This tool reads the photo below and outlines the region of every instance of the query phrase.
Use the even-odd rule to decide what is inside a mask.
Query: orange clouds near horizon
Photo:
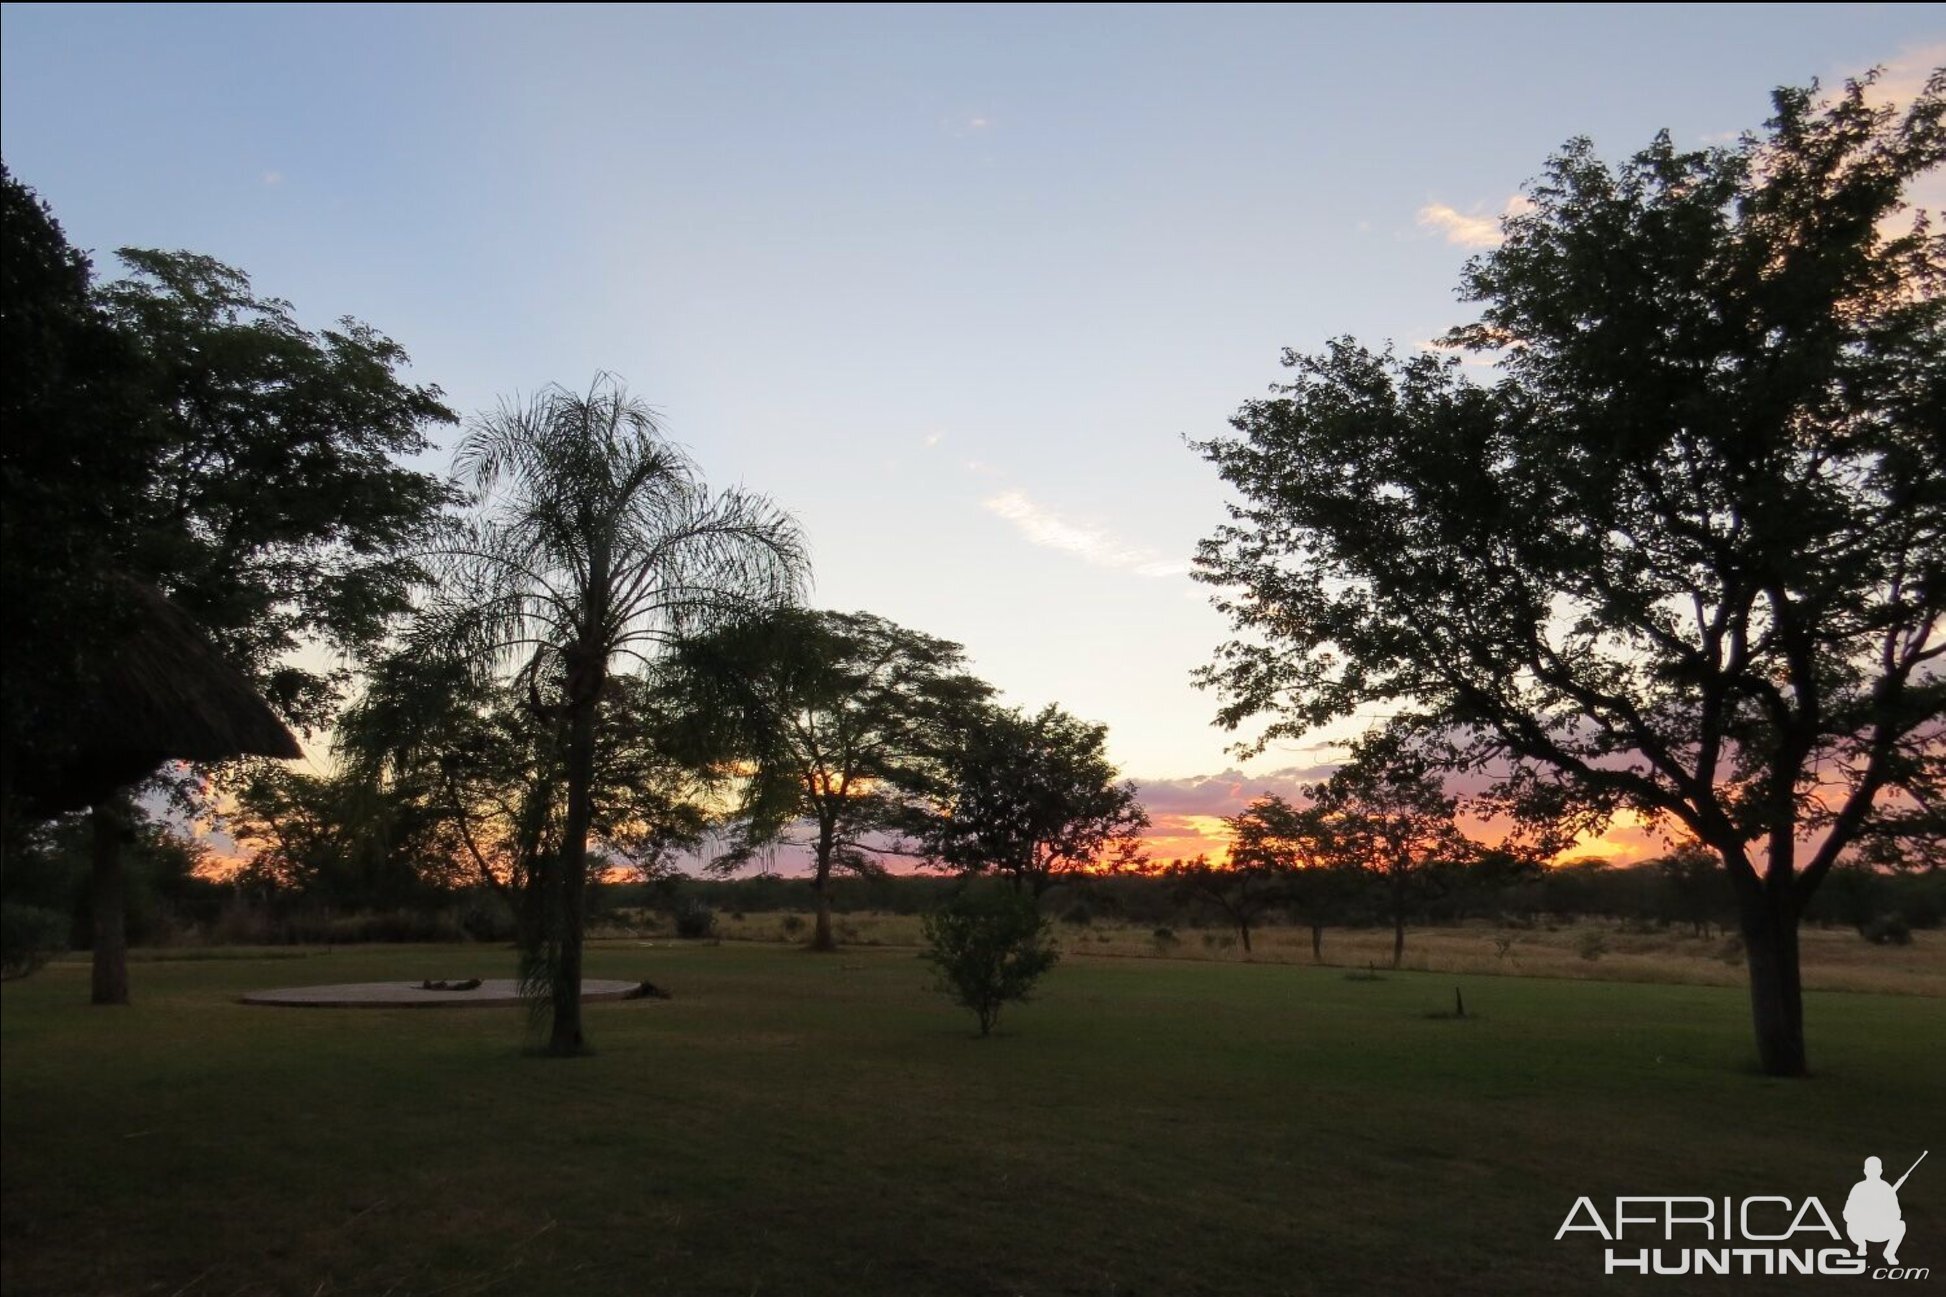
[[[1191,860],[1200,855],[1219,865],[1227,861],[1232,838],[1226,822],[1264,794],[1275,793],[1293,802],[1303,802],[1296,785],[1318,779],[1318,771],[1280,771],[1260,779],[1248,779],[1233,772],[1201,779],[1162,781],[1161,795],[1151,802],[1149,785],[1142,788],[1144,801],[1150,805],[1151,827],[1143,836],[1144,850],[1152,861]],[[1559,865],[1601,860],[1620,865],[1638,864],[1666,854],[1673,845],[1635,813],[1624,811],[1600,834],[1584,834],[1550,863]],[[1461,828],[1476,842],[1491,843],[1504,835],[1496,821],[1461,816]]]

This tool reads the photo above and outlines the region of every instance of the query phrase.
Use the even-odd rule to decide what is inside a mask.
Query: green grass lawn
[[[280,1010],[236,1004],[242,990],[305,983],[510,973],[511,955],[486,948],[351,948],[308,959],[139,962],[130,1010],[88,1009],[85,967],[63,964],[5,989],[1,1018],[5,1293],[239,1297],[243,1294],[1250,1294],[1792,1291],[1785,1280],[1601,1279],[1599,1243],[1552,1241],[1577,1194],[1818,1194],[1834,1214],[1868,1152],[1895,1171],[1946,1130],[1946,1000],[1818,992],[1807,998],[1815,1079],[1775,1083],[1752,1073],[1746,1000],[1736,989],[1404,973],[1354,982],[1336,968],[1072,958],[987,1041],[938,995],[910,951],[853,951],[822,958],[771,945],[600,948],[589,975],[654,979],[678,998],[589,1006],[595,1057],[564,1062],[527,1056],[519,1010]],[[1946,1273],[1946,1170],[1935,1157],[1905,1188],[1906,1261]],[[1476,1017],[1441,1021],[1457,983]]]

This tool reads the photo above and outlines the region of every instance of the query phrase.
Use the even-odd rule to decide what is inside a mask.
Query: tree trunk
[[[1322,963],[1321,956],[1322,934],[1323,928],[1322,924],[1312,923],[1311,928],[1311,944],[1314,964]]]
[[[833,832],[830,827],[821,825],[815,852],[815,870],[813,882],[815,913],[815,925],[809,949],[815,952],[826,953],[836,951],[837,944],[832,928],[830,891],[831,861],[834,849]]]
[[[823,953],[834,952],[837,948],[837,942],[833,933],[831,903],[828,887],[828,871],[821,867],[813,879],[815,918],[813,935],[809,945],[810,950]]]
[[[1246,955],[1252,953],[1250,930],[1249,925],[1245,922],[1239,921],[1238,925],[1242,948]]]
[[[92,847],[92,1000],[94,1005],[127,1005],[129,1001],[127,963],[124,848],[132,836],[129,808],[123,795],[118,793],[91,809]]]
[[[586,856],[591,821],[596,712],[600,686],[598,667],[591,671],[594,682],[576,681],[570,665],[570,730],[567,757],[567,804],[562,849],[549,878],[547,924],[553,947],[550,973],[553,1020],[547,1052],[561,1057],[582,1053],[585,1047],[581,1008],[584,909],[587,877]]]
[[[828,953],[837,950],[837,942],[833,933],[830,900],[823,877],[818,877],[814,882],[815,920],[813,934],[808,948],[815,952]]]
[[[1406,898],[1404,872],[1400,870],[1394,874],[1391,890],[1392,909],[1394,922],[1394,942],[1391,968],[1397,970],[1401,967],[1405,938],[1406,914]]]
[[[1775,899],[1761,882],[1739,887],[1740,916],[1750,982],[1752,1012],[1761,1068],[1766,1075],[1785,1077],[1805,1076],[1808,1070],[1804,1035],[1798,937],[1799,917],[1795,903],[1788,898]]]

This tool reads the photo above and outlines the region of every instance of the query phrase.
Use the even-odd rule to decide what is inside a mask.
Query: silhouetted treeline
[[[128,917],[135,944],[347,944],[361,942],[512,941],[514,918],[501,898],[480,886],[422,885],[353,900],[341,890],[279,885],[250,871],[220,882],[197,872],[199,852],[157,824],[148,826],[131,856]],[[1626,868],[1586,863],[1512,874],[1490,866],[1438,866],[1428,869],[1413,906],[1419,926],[1493,921],[1514,926],[1599,922],[1709,934],[1735,931],[1735,905],[1726,879],[1705,860],[1676,855]],[[649,881],[603,883],[591,888],[589,920],[596,929],[632,926],[650,915],[665,930],[700,908],[716,914],[815,913],[817,898],[808,878],[767,874],[729,880],[672,875]],[[1946,917],[1946,871],[1888,873],[1855,867],[1838,870],[1811,903],[1806,919],[1817,924],[1858,928],[1874,940],[1897,940],[1903,931],[1938,927]],[[1117,875],[1080,878],[1047,893],[1040,902],[1046,915],[1067,925],[1117,923],[1150,928],[1224,927],[1228,922],[1218,908],[1159,877]],[[75,950],[88,947],[90,903],[86,843],[78,825],[47,834],[9,870],[7,904],[63,916],[57,938]],[[888,875],[829,879],[833,912],[920,915],[941,907],[965,883],[957,876]],[[1345,891],[1330,919],[1330,927],[1371,927],[1390,922],[1383,888],[1376,882]],[[1259,926],[1309,922],[1295,907],[1270,907]]]

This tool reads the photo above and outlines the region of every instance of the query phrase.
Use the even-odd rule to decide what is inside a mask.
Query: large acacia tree
[[[1938,806],[1946,755],[1943,611],[1946,588],[1946,239],[1901,206],[1913,180],[1946,161],[1946,73],[1905,108],[1874,107],[1865,83],[1821,99],[1815,90],[1779,90],[1767,127],[1723,148],[1679,150],[1665,134],[1621,165],[1606,164],[1587,140],[1572,141],[1528,190],[1532,208],[1505,221],[1503,244],[1466,265],[1461,295],[1482,310],[1449,344],[1501,357],[1497,383],[1470,382],[1454,357],[1379,355],[1346,339],[1315,355],[1285,354],[1295,378],[1235,416],[1236,434],[1199,447],[1240,495],[1229,525],[1201,545],[1198,567],[1240,633],[1202,677],[1222,691],[1224,724],[1267,718],[1264,740],[1303,733],[1369,708],[1395,714],[1393,739],[1422,759],[1492,781],[1486,807],[1558,827],[1595,828],[1623,811],[1672,826],[1717,854],[1738,896],[1761,1066],[1776,1076],[1806,1071],[1796,933],[1807,900],[1859,835],[1903,806]]]
[[[663,435],[652,410],[604,374],[582,394],[556,385],[474,421],[458,449],[455,469],[473,493],[472,507],[430,555],[437,575],[419,624],[423,640],[407,649],[465,664],[483,685],[513,684],[536,716],[559,726],[564,792],[558,853],[542,861],[543,931],[523,970],[528,988],[552,1002],[549,1052],[572,1055],[583,1049],[580,1004],[584,907],[595,789],[612,752],[603,741],[602,710],[614,702],[613,676],[654,662],[668,643],[713,626],[762,614],[795,598],[806,573],[803,547],[796,525],[766,498],[739,490],[711,492],[686,454]]]
[[[402,462],[428,448],[428,431],[455,420],[437,387],[404,381],[405,349],[370,326],[348,318],[322,331],[301,326],[290,303],[258,293],[244,273],[202,254],[126,248],[118,254],[128,274],[103,285],[31,191],[0,169],[0,336],[7,358],[0,399],[6,434],[0,441],[0,598],[10,610],[8,666],[0,687],[0,793],[10,842],[21,775],[61,766],[84,737],[73,732],[78,702],[99,695],[105,661],[141,631],[126,591],[159,591],[291,726],[312,729],[330,720],[347,673],[311,665],[296,650],[317,645],[348,654],[373,643],[408,605],[415,553],[448,497],[443,482]],[[96,1002],[126,1002],[126,970],[119,956],[117,841],[128,840],[137,808],[119,793],[94,805],[101,858]],[[179,671],[161,689],[187,690]]]
[[[1121,779],[1106,751],[1106,726],[1081,720],[1052,703],[1037,713],[987,706],[963,728],[950,755],[938,807],[920,836],[929,861],[967,874],[996,873],[1038,898],[1056,884],[1097,869],[1134,869],[1141,865],[1141,834],[1150,822],[1134,784]]]
[[[905,628],[871,614],[789,608],[690,640],[672,654],[663,677],[668,709],[688,715],[703,758],[742,769],[731,850],[714,867],[734,870],[757,848],[785,840],[811,849],[816,917],[810,948],[824,952],[837,948],[831,927],[830,880],[838,869],[869,875],[882,871],[882,857],[904,853],[947,778],[945,758],[955,733],[983,710],[992,688],[966,672],[962,646]]]

